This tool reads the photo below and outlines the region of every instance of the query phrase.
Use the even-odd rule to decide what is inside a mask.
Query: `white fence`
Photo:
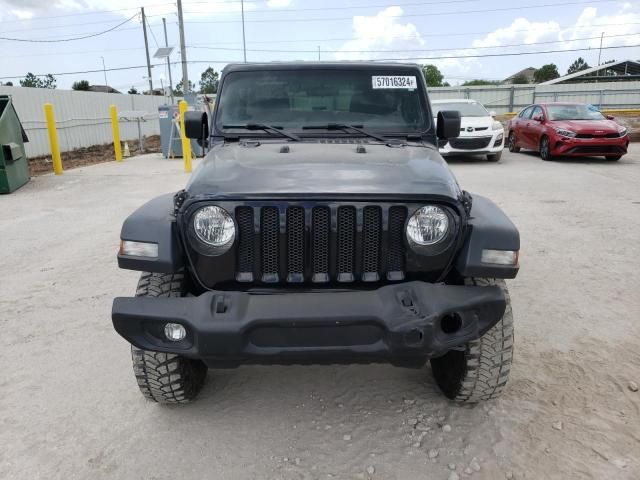
[[[0,95],[11,94],[13,103],[30,141],[25,145],[27,156],[32,157],[51,154],[43,108],[44,103],[52,103],[54,107],[60,147],[63,152],[83,147],[113,142],[109,108],[112,104],[117,106],[119,114],[128,111],[142,111],[146,113],[141,124],[141,133],[146,136],[159,135],[158,106],[169,102],[166,97],[102,93],[0,86]],[[120,121],[120,134],[123,141],[138,140],[138,125],[136,121],[130,122]]]
[[[602,109],[629,109],[640,108],[640,81],[614,82],[538,85],[514,85],[428,88],[431,100],[442,99],[467,98],[476,100],[484,104],[490,110],[495,111],[499,114],[518,111],[527,105],[538,102],[553,102],[562,101],[586,103],[598,106]]]

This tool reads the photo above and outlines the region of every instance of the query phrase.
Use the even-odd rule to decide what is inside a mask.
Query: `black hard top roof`
[[[222,71],[228,73],[234,71],[273,70],[297,70],[320,69],[352,70],[356,69],[363,70],[383,69],[408,70],[420,70],[421,66],[414,63],[373,62],[370,61],[362,62],[347,61],[343,62],[317,62],[296,61],[292,62],[276,62],[254,63],[240,63],[228,64]]]

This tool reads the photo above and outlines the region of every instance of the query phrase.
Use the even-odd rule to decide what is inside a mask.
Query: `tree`
[[[519,73],[512,78],[511,81],[512,84],[527,84],[529,83],[529,79],[525,74]]]
[[[181,80],[176,86],[174,89],[174,95],[178,96],[182,96],[184,95],[183,86],[183,81]],[[193,82],[189,81],[189,91],[193,91],[195,88],[195,84],[194,86]]]
[[[427,86],[432,87],[438,87],[443,85],[443,75],[440,71],[435,65],[428,64],[423,66],[423,72]]]
[[[492,85],[496,85],[500,82],[487,80],[479,79],[473,79],[475,80],[466,81],[461,85],[464,86],[477,86]]]
[[[50,74],[48,74],[42,78],[39,77],[30,72],[28,72],[24,79],[19,82],[21,87],[39,88],[56,89],[56,79]]]
[[[87,91],[90,89],[90,85],[88,81],[86,80],[81,80],[73,83],[72,88],[73,90],[80,91]]]
[[[534,79],[535,83],[540,83],[560,77],[556,65],[552,63],[542,66],[534,72]]]
[[[570,74],[575,73],[590,68],[590,67],[585,60],[581,57],[580,57],[574,61],[569,67],[566,74]]]
[[[219,74],[212,67],[208,67],[201,75],[201,78],[199,82],[201,94],[213,94],[217,93],[218,86],[219,80]]]
[[[5,83],[1,82],[0,81],[0,85],[7,86],[13,86],[13,83],[10,81]]]
[[[135,95],[139,93],[137,89],[133,86],[128,90],[127,94]]]

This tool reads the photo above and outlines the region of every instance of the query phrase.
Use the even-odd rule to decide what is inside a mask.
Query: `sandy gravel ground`
[[[516,321],[516,355],[510,385],[502,399],[474,407],[459,407],[442,398],[427,370],[406,370],[385,366],[318,367],[248,367],[227,371],[210,371],[206,387],[196,403],[182,408],[165,408],[144,401],[133,380],[128,346],[112,329],[109,313],[113,296],[134,294],[138,273],[117,270],[115,256],[121,222],[131,211],[152,196],[180,188],[187,181],[179,161],[163,160],[154,155],[68,171],[63,177],[40,176],[15,194],[0,197],[0,244],[2,248],[0,296],[0,479],[490,479],[640,479],[640,392],[631,391],[629,382],[640,382],[640,149],[635,144],[633,153],[616,163],[592,160],[545,163],[531,154],[506,154],[500,164],[458,160],[450,162],[463,187],[497,200],[519,227],[522,235],[521,275],[510,284]]]

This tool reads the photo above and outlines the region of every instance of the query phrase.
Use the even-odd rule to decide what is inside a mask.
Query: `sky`
[[[393,60],[436,64],[449,83],[455,85],[471,79],[501,80],[526,67],[555,63],[562,75],[575,59],[581,56],[592,66],[598,63],[600,39],[603,32],[601,60],[640,59],[640,1],[597,0],[514,0],[510,2],[491,0],[400,0],[394,3],[381,0],[324,0],[320,2],[305,0],[246,0],[244,4],[247,61],[306,60]],[[177,8],[173,0],[0,0],[0,82],[12,81],[15,85],[27,72],[56,75],[58,88],[69,89],[74,82],[83,79],[97,85],[105,84],[104,61],[108,85],[125,92],[132,86],[140,90],[148,88],[144,39],[140,17],[140,7],[145,7],[149,28],[149,48],[153,63],[152,76],[155,88],[168,85],[168,71],[162,60],[152,58],[158,47],[165,45],[161,18],[166,18],[169,45],[176,47],[171,57],[174,86],[181,78]],[[227,63],[243,62],[243,42],[240,0],[183,0],[189,79],[197,83],[203,70],[210,65],[219,72]],[[90,38],[74,39],[110,30],[114,30]],[[22,42],[7,39],[30,40]]]

